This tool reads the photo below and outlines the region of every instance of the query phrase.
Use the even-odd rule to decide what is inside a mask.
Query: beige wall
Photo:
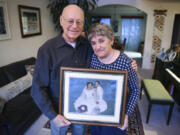
[[[154,20],[153,14],[153,10],[156,9],[167,9],[167,16],[165,22],[163,34],[162,43],[162,47],[164,47],[166,49],[170,47],[171,42],[172,34],[174,19],[175,14],[180,13],[180,2],[171,2],[171,0],[166,0],[166,2],[160,2],[163,0],[120,0],[122,1],[116,0],[110,0],[112,1],[104,0],[99,0],[98,5],[99,6],[109,5],[116,4],[120,4],[127,5],[138,8],[139,9],[143,11],[147,14],[147,20],[145,38],[145,43],[143,59],[143,68],[151,69],[155,65],[151,64],[151,56],[152,40]]]
[[[54,29],[54,26],[51,20],[52,20],[49,13],[49,10],[46,8],[49,0],[5,0],[7,1],[8,15],[11,34],[11,39],[5,40],[1,40],[0,43],[0,66],[2,66],[18,60],[21,60],[29,57],[34,56],[36,57],[38,48],[48,39],[53,37],[58,34],[57,33]],[[18,7],[19,4],[22,5],[30,6],[35,7],[39,7],[41,11],[41,19],[42,31],[42,35],[32,36],[33,37],[23,38],[21,37],[19,20]]]

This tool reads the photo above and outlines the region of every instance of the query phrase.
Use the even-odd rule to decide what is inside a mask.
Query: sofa
[[[34,102],[30,94],[31,85],[26,86],[17,87],[13,86],[11,90],[19,88],[21,89],[26,88],[19,93],[16,92],[14,96],[13,97],[11,93],[9,93],[9,99],[7,100],[3,100],[1,96],[3,91],[5,91],[9,84],[11,84],[15,85],[19,83],[22,85],[26,85],[27,82],[18,82],[20,79],[27,76],[27,72],[25,66],[28,65],[34,65],[36,59],[32,57],[27,59],[15,62],[2,67],[0,67],[0,97],[3,104],[4,102],[3,106],[1,103],[1,107],[0,120],[0,135],[22,135],[35,121],[41,114],[41,112]],[[31,83],[32,85],[32,81],[31,79]]]

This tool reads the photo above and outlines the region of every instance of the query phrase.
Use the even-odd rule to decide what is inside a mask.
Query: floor
[[[149,122],[147,125],[146,122],[147,108],[148,104],[146,96],[143,93],[142,98],[138,103],[140,111],[144,129],[145,135],[180,135],[180,107],[176,104],[175,104],[172,115],[171,119],[170,124],[168,127],[166,124],[166,123],[168,112],[168,106],[153,105],[150,116],[149,121]],[[37,121],[28,129],[24,135],[50,135],[50,132],[42,128],[44,124],[49,119],[43,115],[41,115]],[[138,74],[139,78],[139,79],[150,78],[152,77],[153,70],[147,70],[139,68]]]

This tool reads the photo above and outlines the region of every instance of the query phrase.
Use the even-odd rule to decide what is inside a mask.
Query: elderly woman
[[[112,48],[112,47],[114,40],[114,36],[112,30],[108,25],[104,24],[93,24],[89,30],[88,34],[88,38],[90,42],[93,49],[94,53],[92,56],[91,65],[90,63],[90,68],[94,69],[119,70],[124,70],[128,71],[128,79],[129,95],[126,107],[126,113],[124,123],[121,127],[116,127],[96,126],[92,126],[91,129],[91,134],[94,135],[122,135],[126,134],[126,129],[128,126],[128,119],[129,117],[132,113],[137,103],[138,98],[140,94],[140,90],[138,84],[138,80],[137,75],[134,69],[132,68],[131,63],[131,59],[121,52]]]

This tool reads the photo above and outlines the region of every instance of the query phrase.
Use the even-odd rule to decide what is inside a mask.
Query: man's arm
[[[137,102],[138,98],[140,94],[140,91],[137,74],[133,68],[132,67],[132,62],[127,62],[129,63],[127,69],[128,67],[128,86],[129,90],[128,99],[126,107],[127,107],[126,109],[126,113],[128,116],[131,115],[134,109]]]
[[[47,54],[49,53],[45,52],[40,48],[38,52],[38,54],[36,62],[35,70],[33,78],[32,88],[31,91],[31,95],[33,98],[35,102],[42,112],[59,127],[66,126],[70,124],[71,124],[66,118],[61,115],[56,113],[54,109],[51,101],[48,95],[50,78],[50,62]]]
[[[35,102],[42,112],[50,119],[56,118],[57,114],[54,109],[50,99],[48,95],[49,89],[49,59],[47,55],[47,52],[44,52],[44,51],[41,47],[38,52],[38,56],[37,57],[35,69],[33,79],[32,87],[31,91],[31,95],[33,98]]]

